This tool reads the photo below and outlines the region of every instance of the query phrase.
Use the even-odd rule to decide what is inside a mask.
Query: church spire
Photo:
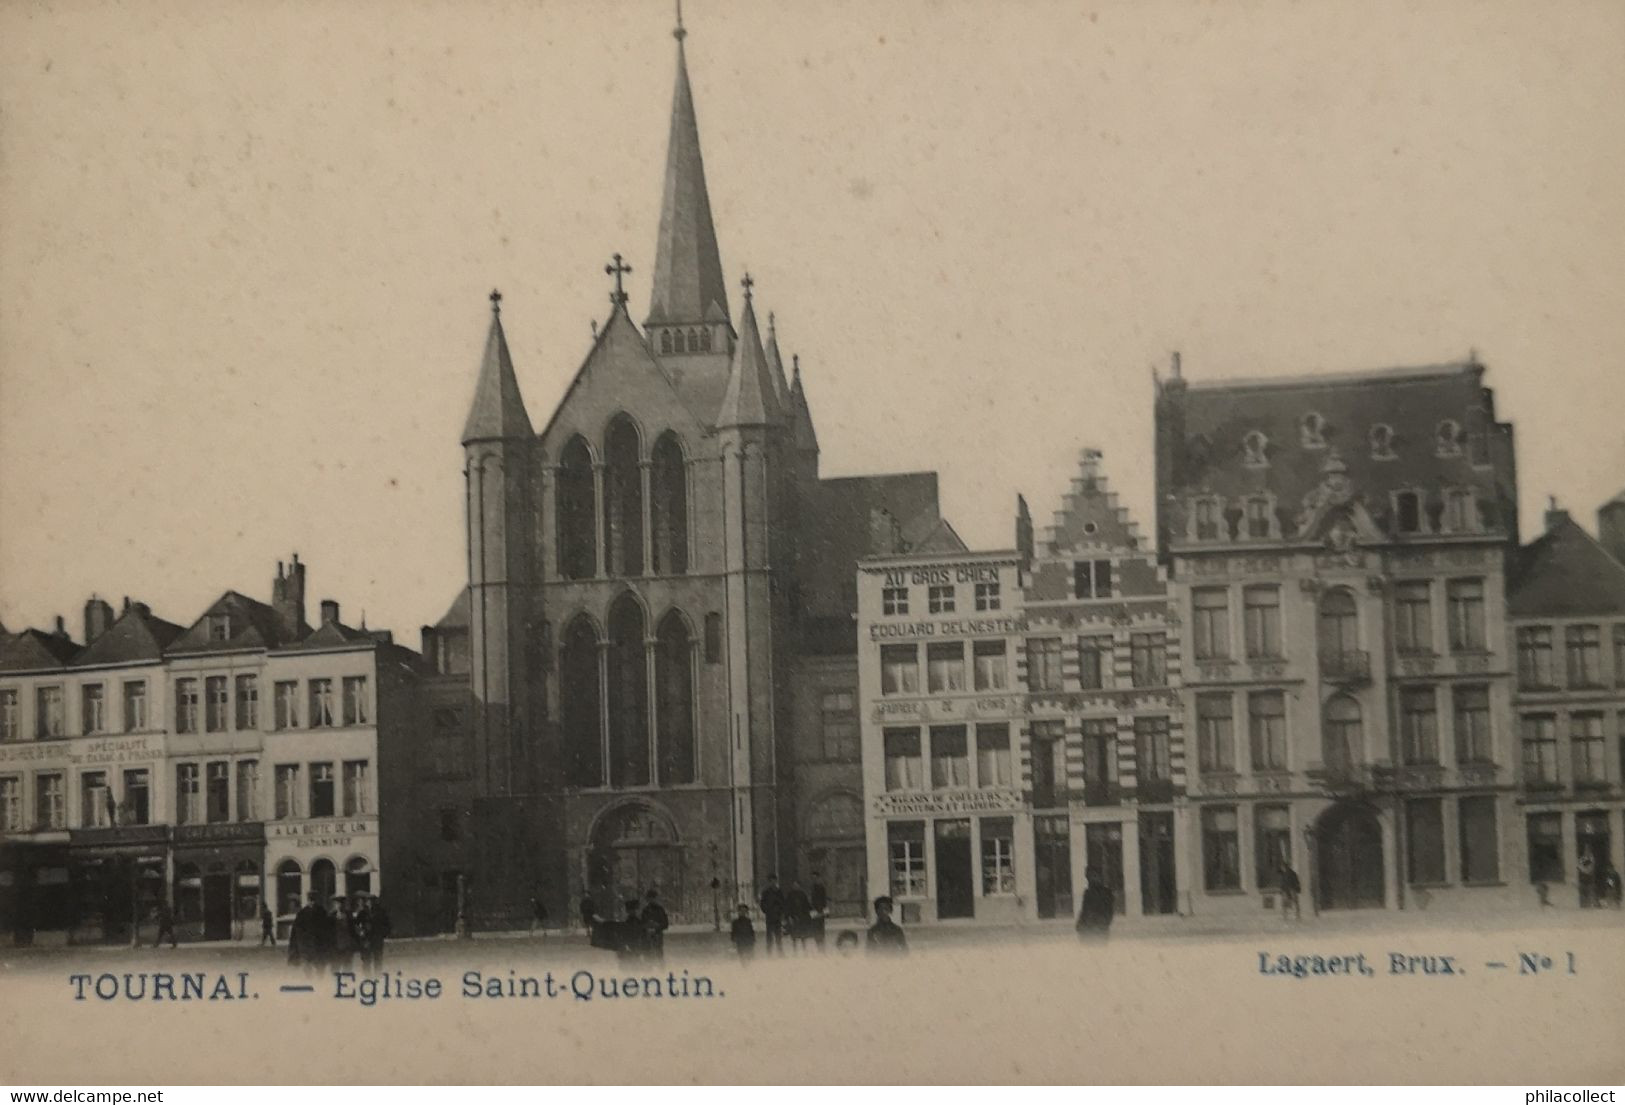
[[[675,36],[677,43],[677,74],[672,106],[662,204],[649,312],[645,324],[694,326],[729,322],[727,297],[704,173],[694,103],[687,70],[684,43],[686,36],[679,3]]]
[[[818,454],[819,447],[802,381],[798,353],[793,358],[793,375],[790,387],[790,399],[788,409],[792,427],[795,448],[801,452]]]
[[[501,292],[494,289],[490,294],[492,317],[473,402],[462,437],[462,444],[485,440],[528,439],[533,433],[520,392],[500,318]]]
[[[769,312],[767,337],[764,348],[776,401],[781,417],[787,417],[791,414],[790,390],[776,336],[776,320],[773,312]]]
[[[777,400],[770,367],[762,343],[753,306],[751,288],[754,282],[747,273],[741,282],[744,289],[743,312],[738,341],[732,356],[727,387],[717,421],[717,427],[764,426],[777,424],[783,416]]]

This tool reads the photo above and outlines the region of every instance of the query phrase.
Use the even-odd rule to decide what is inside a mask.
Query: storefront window
[[[197,866],[188,862],[176,865],[174,893],[174,904],[176,919],[180,922],[201,922],[203,915],[203,882],[201,874]]]
[[[1561,883],[1565,881],[1561,814],[1554,812],[1530,814],[1527,821],[1528,837],[1530,883]]]
[[[1202,839],[1205,888],[1210,891],[1236,890],[1240,888],[1239,840],[1237,810],[1233,807],[1209,807],[1202,809]]]
[[[927,892],[926,867],[924,847],[924,822],[910,822],[893,822],[888,824],[888,847],[890,871],[890,893],[895,897],[923,897]]]
[[[297,913],[302,904],[302,875],[300,867],[296,861],[290,859],[282,862],[277,869],[276,884],[276,911],[279,916],[287,916]]]
[[[1255,849],[1257,884],[1260,890],[1278,889],[1280,885],[1280,864],[1290,862],[1291,839],[1289,810],[1287,806],[1261,805],[1254,809]]]
[[[1011,818],[984,818],[980,822],[982,866],[982,891],[984,895],[1011,894],[1015,892],[1015,880],[1013,850],[1013,823]]]

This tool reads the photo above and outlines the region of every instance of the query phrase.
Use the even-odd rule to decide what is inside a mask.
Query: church
[[[861,914],[866,893],[856,712],[856,563],[863,557],[904,552],[940,527],[935,473],[822,479],[816,429],[797,360],[788,374],[770,313],[761,317],[748,273],[731,289],[716,242],[680,19],[674,95],[648,306],[639,325],[623,281],[632,268],[617,254],[605,270],[613,282],[609,311],[557,408],[533,423],[519,390],[497,294],[462,441],[465,457],[468,585],[440,624],[424,628],[424,649],[449,686],[467,685],[468,785],[459,794],[471,818],[461,859],[471,920],[480,926],[529,912],[534,898],[558,921],[574,917],[585,895],[608,917],[628,898],[656,890],[675,923],[708,923],[758,896],[768,877],[828,885],[834,913]]]

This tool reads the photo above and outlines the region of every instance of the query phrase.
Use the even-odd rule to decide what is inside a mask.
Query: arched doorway
[[[345,880],[345,896],[351,900],[353,907],[358,896],[372,894],[372,868],[368,860],[361,856],[353,856],[346,862],[344,874]]]
[[[1362,803],[1340,801],[1329,808],[1317,819],[1314,830],[1316,865],[1316,896],[1320,909],[1380,908],[1385,905],[1385,877],[1382,833],[1375,809]]]
[[[336,868],[331,860],[323,858],[315,861],[310,867],[310,878],[311,892],[317,896],[317,900],[325,909],[337,894]]]
[[[663,812],[640,802],[614,808],[603,815],[593,829],[587,859],[586,879],[588,892],[604,918],[617,917],[623,903],[632,898],[642,898],[651,888],[659,891],[664,906],[676,921],[685,911],[682,851],[674,825]]]

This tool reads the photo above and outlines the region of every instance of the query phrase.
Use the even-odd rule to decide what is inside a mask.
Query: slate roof
[[[1508,610],[1511,618],[1570,617],[1625,614],[1625,568],[1603,546],[1568,515],[1564,513],[1546,533],[1519,550],[1508,587]]]
[[[338,622],[327,622],[297,641],[282,645],[279,651],[313,651],[357,645],[373,646],[382,643],[373,632],[348,626]]]
[[[170,655],[230,651],[254,648],[273,648],[285,643],[279,619],[272,607],[234,591],[227,591],[217,600],[164,651]],[[210,616],[227,613],[231,618],[232,634],[227,641],[210,640]]]
[[[156,617],[142,604],[130,604],[106,631],[86,646],[74,659],[74,666],[90,666],[142,661],[159,661],[164,651],[184,632],[183,627]]]
[[[778,404],[772,369],[762,345],[751,297],[747,294],[744,304],[744,312],[720,410],[714,421],[717,426],[739,426],[770,425],[781,420],[783,413]]]
[[[445,613],[435,624],[434,628],[441,629],[468,628],[471,623],[471,602],[469,589],[461,588]]]
[[[1282,533],[1290,540],[1307,496],[1324,482],[1330,461],[1340,462],[1358,498],[1382,532],[1392,532],[1390,491],[1420,486],[1436,505],[1445,486],[1474,487],[1486,512],[1485,527],[1515,533],[1516,513],[1511,426],[1495,420],[1492,391],[1482,385],[1483,365],[1469,363],[1276,379],[1193,382],[1178,379],[1162,382],[1156,405],[1160,539],[1184,534],[1184,512],[1190,496],[1211,492],[1235,503],[1247,493],[1267,491],[1276,495]],[[1392,428],[1392,459],[1376,459],[1369,435],[1378,424]],[[1244,440],[1253,430],[1265,435],[1265,467],[1246,462]],[[1441,455],[1437,434],[1447,419],[1461,429],[1456,455]],[[1311,447],[1304,438],[1304,421],[1311,413],[1323,419],[1323,447]]]
[[[679,37],[676,82],[673,97],[664,186],[650,305],[645,325],[728,321],[727,297],[703,167],[695,110],[682,41]]]
[[[969,552],[968,547],[946,519],[939,519],[936,526],[911,549],[917,553],[949,554]]]
[[[79,646],[69,638],[29,628],[0,640],[0,671],[16,672],[53,669],[65,666],[79,650]]]
[[[480,440],[529,439],[533,433],[520,392],[498,310],[494,308],[477,381],[475,395],[461,440],[464,445]]]

